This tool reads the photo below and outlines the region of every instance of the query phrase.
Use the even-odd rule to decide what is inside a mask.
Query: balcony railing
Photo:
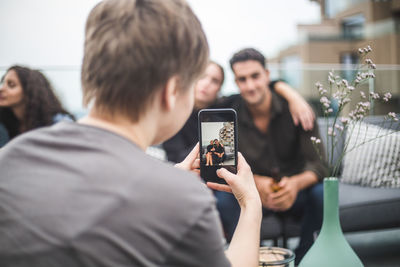
[[[311,103],[315,103],[318,107],[319,97],[315,84],[318,80],[325,85],[328,84],[327,79],[329,71],[333,70],[342,77],[352,75],[356,70],[356,65],[326,64],[297,64],[292,67],[286,67],[284,68],[280,65],[272,63],[268,65],[271,75],[271,79],[284,79]],[[38,66],[33,68],[41,70],[48,77],[61,101],[67,109],[75,114],[79,117],[87,112],[82,106],[82,98],[80,78],[80,66]],[[373,71],[377,77],[370,82],[361,86],[364,90],[378,93],[389,92],[393,95],[392,101],[388,104],[383,105],[377,102],[373,107],[371,111],[372,115],[380,115],[385,114],[390,111],[400,113],[400,65],[377,65],[377,69]],[[233,81],[226,81],[225,89],[222,94],[229,94],[238,92],[234,87]],[[2,77],[8,67],[0,67],[0,76]],[[355,94],[352,100],[357,103],[360,100],[359,95]],[[228,73],[228,79],[232,79],[231,73]],[[225,71],[230,72],[230,70]]]
[[[292,86],[298,90],[300,94],[307,98],[311,103],[315,103],[318,107],[319,99],[319,95],[315,85],[316,82],[321,82],[324,86],[328,87],[328,73],[333,70],[335,71],[336,75],[346,78],[351,82],[351,78],[357,73],[357,65],[329,64],[305,64],[297,65],[292,68],[288,67],[284,68],[278,65],[270,64],[269,67],[272,79],[276,79],[280,78],[285,80]],[[400,65],[377,65],[377,69],[374,70],[375,78],[370,80],[368,83],[363,84],[358,87],[366,92],[384,93],[389,92],[393,95],[392,100],[388,103],[383,104],[376,100],[371,110],[371,115],[383,115],[390,111],[400,113]],[[350,105],[354,104],[360,101],[361,97],[359,93],[355,93],[352,97],[352,102]]]

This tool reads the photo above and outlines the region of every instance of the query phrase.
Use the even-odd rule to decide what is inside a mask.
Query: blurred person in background
[[[198,141],[198,110],[206,108],[214,108],[225,104],[225,100],[239,97],[237,96],[219,98],[218,95],[223,84],[225,76],[223,67],[214,61],[210,61],[205,71],[195,84],[195,99],[194,108],[189,118],[183,127],[175,136],[163,143],[163,147],[166,152],[168,160],[175,163],[181,162],[188,154]],[[295,125],[301,124],[304,130],[312,130],[315,117],[312,109],[304,99],[292,88],[286,83],[279,80],[269,82],[269,87],[287,100],[289,104],[289,108]],[[230,242],[237,224],[240,213],[239,205],[233,195],[225,192],[218,191],[214,191],[217,201],[217,206],[221,219],[227,241]]]
[[[16,65],[9,68],[1,80],[0,93],[0,122],[3,126],[3,130],[8,136],[1,140],[11,139],[20,134],[39,127],[48,126],[63,120],[73,121],[75,117],[63,108],[52,87],[49,81],[40,71],[21,66]]]
[[[229,100],[225,105],[235,109],[238,115],[238,130],[240,134],[238,145],[239,150],[246,158],[254,174],[254,178],[263,204],[264,215],[273,214],[286,217],[291,217],[302,221],[300,241],[295,251],[296,256],[295,265],[299,262],[314,242],[314,233],[320,229],[322,221],[323,187],[321,182],[328,172],[324,159],[319,156],[310,139],[313,136],[319,138],[318,124],[314,120],[314,126],[312,130],[306,131],[301,127],[295,124],[292,118],[288,101],[270,89],[270,74],[267,68],[267,61],[260,51],[253,48],[246,48],[235,53],[231,58],[230,63],[240,95]],[[323,156],[324,150],[322,143],[317,147]]]
[[[224,70],[222,66],[214,61],[210,61],[204,73],[195,84],[195,101],[194,108],[189,118],[181,130],[175,136],[163,143],[163,147],[166,152],[168,161],[176,163],[181,162],[187,155],[198,141],[198,111],[201,109],[218,107],[220,103],[224,103],[225,97],[218,97],[225,78]],[[286,83],[280,80],[275,80],[270,83],[269,87],[288,101],[292,117],[295,125],[301,124],[304,130],[312,130],[315,117],[314,113],[310,105],[292,88]]]

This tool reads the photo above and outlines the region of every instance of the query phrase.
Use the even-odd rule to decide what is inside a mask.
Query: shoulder
[[[37,192],[31,197],[38,199],[46,196],[56,202],[71,201],[78,206],[85,196],[81,195],[69,200],[63,199],[75,194],[77,186],[93,193],[90,202],[104,201],[95,208],[99,213],[119,203],[124,203],[125,212],[136,214],[147,224],[155,220],[171,226],[168,231],[176,238],[183,234],[184,229],[195,223],[195,218],[199,217],[205,209],[215,205],[215,201],[209,189],[195,175],[177,168],[148,155],[128,140],[115,134],[78,125],[78,123],[67,123],[63,122],[18,136],[2,149],[0,156],[0,169],[4,170],[2,177],[3,181],[8,180],[23,184],[29,180],[42,185],[46,184],[45,188],[53,188],[53,192],[60,191],[64,193],[55,195],[50,192],[41,192],[42,186],[36,188]],[[33,179],[38,173],[40,169],[40,179]],[[180,230],[173,225],[183,226]],[[89,222],[92,218],[86,218]]]
[[[273,108],[278,109],[278,111],[286,113],[290,113],[288,101],[283,97],[274,91],[271,91],[272,103]]]
[[[276,87],[276,84],[279,82],[286,82],[283,80],[279,79],[277,80],[271,80],[269,84],[270,89],[273,91],[275,91]]]
[[[239,94],[233,94],[235,95],[226,96],[219,98],[216,102],[211,108],[230,108],[237,105],[241,100],[241,95]]]
[[[71,115],[63,113],[58,113],[54,115],[52,119],[53,121],[53,123],[57,123],[63,121],[70,121],[70,122],[74,121],[73,117]]]

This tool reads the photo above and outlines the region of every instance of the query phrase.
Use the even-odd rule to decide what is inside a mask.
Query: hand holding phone
[[[237,148],[238,144],[237,137],[237,119],[236,112],[232,109],[204,109],[199,111],[199,126],[200,162],[200,176],[206,181],[226,184],[225,180],[218,177],[216,171],[221,168],[225,168],[233,173],[237,173]]]
[[[221,180],[227,181],[228,186],[223,184],[212,182],[207,182],[208,187],[215,190],[229,192],[233,193],[239,204],[242,207],[246,206],[249,203],[256,203],[256,205],[261,207],[261,200],[254,179],[253,174],[250,167],[242,155],[239,152],[238,159],[237,174],[234,174],[223,168],[217,171],[217,173]]]
[[[198,159],[199,151],[199,143],[197,143],[191,151],[183,161],[179,163],[175,164],[175,167],[179,168],[183,170],[195,172],[197,174],[199,174],[200,170],[199,171],[200,165],[200,160]]]

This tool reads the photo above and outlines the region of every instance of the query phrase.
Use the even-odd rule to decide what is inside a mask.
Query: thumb
[[[234,174],[230,172],[226,169],[225,168],[221,168],[216,171],[218,172],[216,172],[219,177],[224,179],[228,184],[231,184],[235,179],[235,174]]]
[[[192,150],[185,159],[184,159],[182,163],[188,164],[191,165],[196,159],[199,153],[199,143],[197,143]]]
[[[279,186],[282,187],[284,187],[285,186],[287,182],[287,178],[285,176],[284,179],[283,177],[279,183]]]

